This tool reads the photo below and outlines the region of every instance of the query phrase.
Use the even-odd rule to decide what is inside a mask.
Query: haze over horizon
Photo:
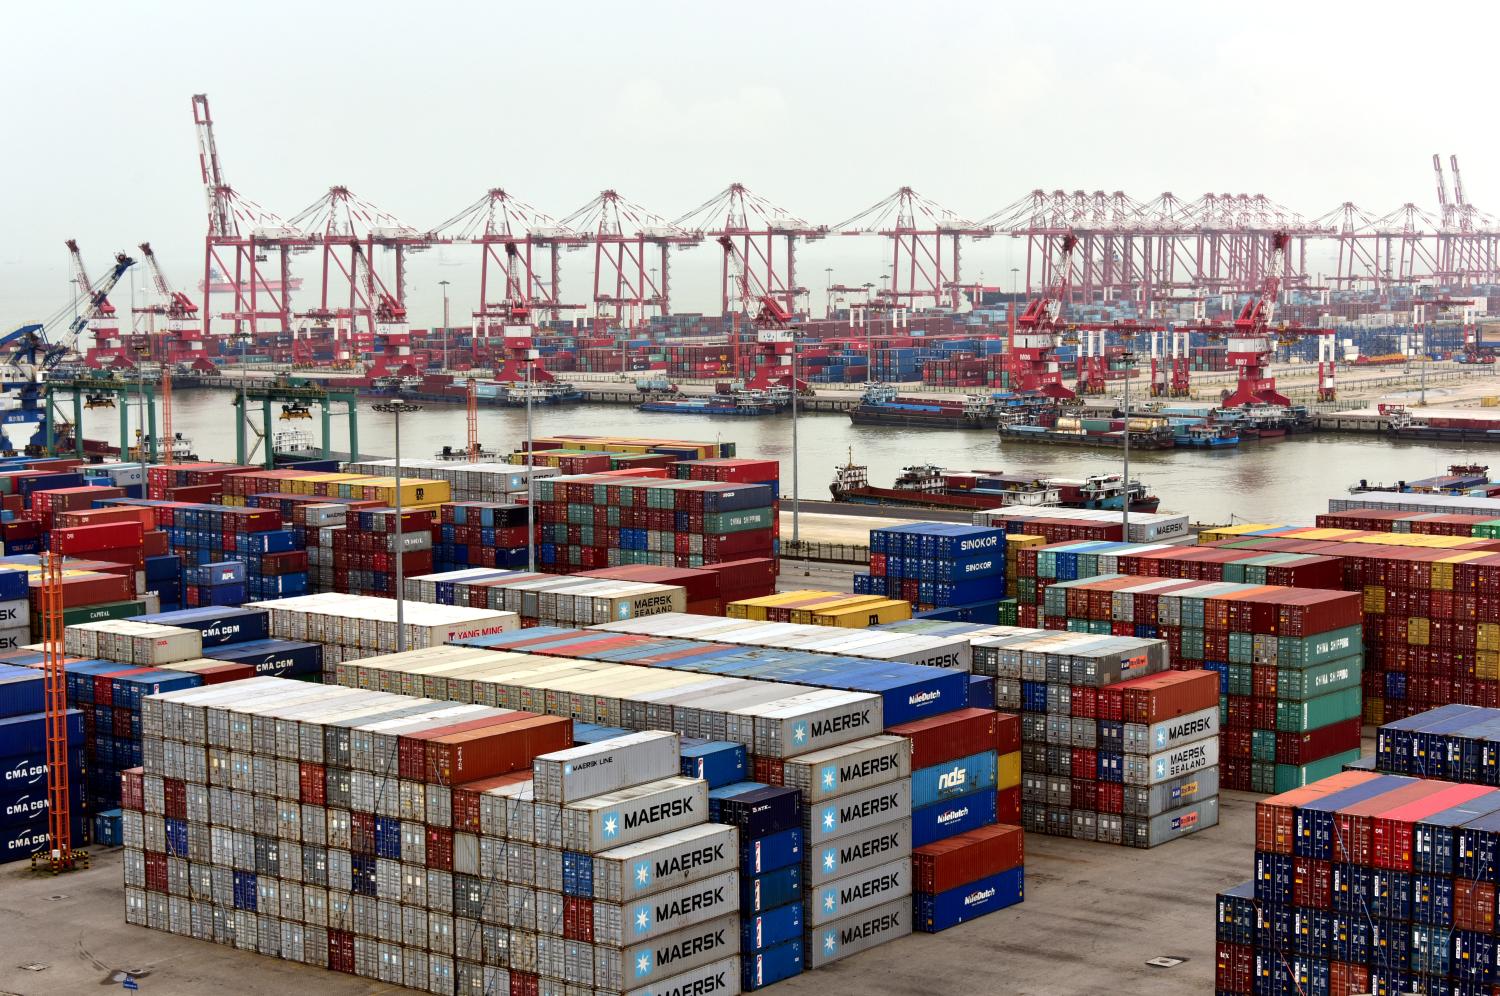
[[[7,12],[15,45],[2,71],[8,90],[0,215],[0,322],[12,326],[56,312],[70,299],[64,238],[77,238],[96,277],[114,252],[150,240],[170,280],[196,297],[206,219],[189,96],[210,95],[225,174],[237,191],[287,219],[340,183],[418,229],[432,228],[496,185],[559,219],[609,187],[669,220],[686,213],[735,180],[809,222],[833,225],[907,185],[964,217],[980,219],[1034,189],[1122,190],[1144,202],[1169,189],[1189,201],[1208,191],[1262,193],[1311,219],[1350,199],[1375,216],[1408,201],[1437,212],[1431,154],[1458,155],[1470,201],[1500,207],[1500,139],[1448,94],[1483,93],[1484,61],[1453,56],[1453,20],[1403,19],[1400,39],[1390,39],[1388,16],[1280,2],[1245,11],[1161,2],[1131,8],[1086,1],[1059,11],[957,3],[932,4],[920,14],[892,2],[727,7],[676,2],[618,5],[593,2],[541,9],[461,2],[411,9],[381,0],[352,8],[274,2],[222,26],[185,3],[41,5]],[[452,246],[413,258],[408,303],[415,326],[441,322],[440,279],[452,280],[453,324],[466,324],[477,294],[478,251]],[[878,282],[889,260],[885,241],[831,237],[800,251],[811,311],[822,314],[824,282]],[[704,246],[673,256],[673,310],[717,310],[718,252]],[[966,244],[964,277],[1004,285],[1023,254],[1013,239]],[[565,256],[564,299],[588,299],[588,253]],[[1367,62],[1389,59],[1399,75],[1369,81]],[[132,276],[143,302],[150,277],[138,266]]]

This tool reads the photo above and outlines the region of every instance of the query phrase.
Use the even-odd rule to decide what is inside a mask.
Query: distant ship
[[[891,426],[915,428],[970,429],[995,429],[1007,414],[1028,411],[1045,403],[1046,399],[1036,396],[1000,392],[987,396],[972,393],[961,400],[900,396],[893,386],[873,383],[867,386],[858,403],[847,412],[854,425]]]
[[[851,457],[848,463],[837,468],[830,490],[834,502],[920,508],[941,508],[975,510],[1017,506],[1092,509],[1120,509],[1128,493],[1132,512],[1153,513],[1159,508],[1159,498],[1149,493],[1143,484],[1132,479],[1127,488],[1119,474],[1095,474],[1081,480],[987,471],[953,472],[929,463],[906,467],[890,488],[870,486],[867,466],[854,463]]]
[[[256,278],[255,285],[258,292],[280,292],[285,285],[294,292],[302,287],[302,278],[293,276],[285,284],[278,278]],[[211,268],[207,289],[210,294],[233,294],[236,289],[234,282],[225,277],[217,268]],[[242,292],[247,294],[250,283],[250,277],[246,275],[241,284]],[[200,279],[196,285],[201,293],[205,288],[205,282]]]
[[[647,412],[708,415],[749,416],[774,415],[786,410],[791,403],[791,393],[789,388],[772,388],[768,389],[740,389],[703,396],[681,396],[654,398],[645,401],[637,406],[638,411]]]

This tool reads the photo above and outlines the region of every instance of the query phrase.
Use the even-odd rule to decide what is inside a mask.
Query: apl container
[[[912,863],[908,856],[820,885],[810,893],[808,905],[808,924],[816,926],[863,911],[904,896],[909,896],[913,890]]]
[[[714,824],[701,824],[593,855],[592,861],[592,894],[597,901],[620,902],[652,894],[739,867],[739,831],[733,827]]]
[[[912,933],[911,900],[903,898],[855,915],[809,930],[805,936],[807,965],[816,968]]]
[[[539,756],[533,762],[534,791],[537,801],[565,803],[676,775],[680,770],[679,752],[680,738],[677,734],[663,731],[647,731]]]

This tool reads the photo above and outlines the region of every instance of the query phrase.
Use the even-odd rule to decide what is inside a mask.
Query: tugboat
[[[988,509],[1016,506],[1097,509],[1121,508],[1128,490],[1132,511],[1146,513],[1157,511],[1160,499],[1147,493],[1140,481],[1132,481],[1126,489],[1119,474],[1097,474],[1082,480],[1052,479],[1039,476],[988,471],[954,472],[929,464],[907,466],[889,489],[869,485],[867,466],[854,463],[851,456],[846,464],[837,468],[829,490],[835,502],[917,508]]]
[[[1239,432],[1231,425],[1200,420],[1172,420],[1173,424],[1175,447],[1180,448],[1205,448],[1209,449],[1238,447],[1240,440]]]
[[[848,413],[853,424],[948,429],[993,429],[1000,423],[999,406],[994,398],[971,394],[961,401],[899,396],[895,387],[883,384],[869,384],[859,401]]]

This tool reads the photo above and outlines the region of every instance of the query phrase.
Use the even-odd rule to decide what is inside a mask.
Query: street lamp
[[[423,406],[408,402],[400,398],[372,406],[375,411],[393,416],[394,426],[395,460],[395,510],[396,518],[395,541],[395,585],[397,640],[397,653],[405,652],[404,611],[404,557],[403,542],[400,422],[402,414],[413,414],[423,410]]]
[[[446,278],[438,282],[442,288],[443,302],[443,367],[446,372],[449,365],[449,344],[450,332],[448,287],[450,283]]]
[[[526,354],[524,385],[525,397],[526,431],[527,501],[526,511],[528,572],[534,573],[536,568],[534,522],[534,453],[532,408],[533,404],[532,391],[532,371],[538,352],[534,349],[527,349]]]
[[[825,273],[827,276],[827,281],[825,293],[825,318],[830,319],[833,317],[831,290],[833,267],[825,267]]]
[[[1124,394],[1123,398],[1124,416],[1122,501],[1122,541],[1129,542],[1130,486],[1129,466],[1131,421],[1130,412],[1130,381],[1136,357],[1134,352],[1128,350],[1120,356],[1124,367]]]
[[[1012,279],[1012,284],[1011,288],[1012,294],[1012,303],[1013,307],[1018,293],[1018,283],[1019,267],[1011,267]]]

